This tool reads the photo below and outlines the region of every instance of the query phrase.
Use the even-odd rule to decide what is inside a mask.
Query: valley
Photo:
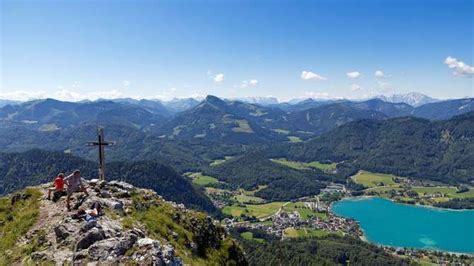
[[[356,0],[265,1],[74,0],[0,0],[0,266],[21,265],[263,266],[474,266],[474,89],[473,34],[474,0]]]
[[[113,139],[118,144],[109,150],[108,178],[129,182],[133,185],[154,190],[164,198],[208,214],[241,244],[250,261],[257,259],[256,251],[280,246],[293,241],[303,248],[315,244],[332,247],[349,245],[351,252],[357,250],[353,244],[366,245],[370,252],[383,254],[384,261],[407,260],[414,262],[471,261],[472,257],[457,256],[422,248],[415,251],[387,245],[377,247],[374,242],[368,242],[359,221],[336,214],[331,206],[355,197],[382,197],[398,203],[453,209],[474,209],[473,173],[472,118],[474,113],[468,112],[447,120],[427,120],[412,116],[413,107],[373,100],[365,102],[316,102],[306,101],[299,106],[264,106],[220,99],[210,96],[180,112],[165,105],[151,102],[119,101],[78,104],[64,104],[54,101],[35,102],[13,107],[7,105],[2,111],[8,114],[0,122],[1,148],[0,193],[5,194],[45,182],[55,173],[67,169],[82,168],[85,176],[97,176],[94,164],[95,153],[81,144],[93,138],[95,123],[106,121],[107,139]],[[62,117],[78,112],[100,113],[86,116],[88,121],[75,114],[76,120],[66,121]],[[115,113],[123,109],[126,116],[116,116],[112,119],[100,120],[103,111]],[[24,123],[36,119],[35,114],[42,118],[36,123]],[[154,114],[160,114],[160,121]],[[318,260],[326,255],[320,254]]]

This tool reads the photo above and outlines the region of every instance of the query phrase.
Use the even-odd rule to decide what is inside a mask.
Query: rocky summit
[[[45,196],[48,185],[30,187],[14,194],[0,199],[0,265],[17,264],[65,264],[84,265],[92,263],[153,265],[191,265],[246,264],[243,253],[237,243],[210,217],[202,213],[186,209],[184,205],[166,201],[154,192],[150,190],[136,188],[128,183],[117,181],[108,182],[93,180],[89,182],[89,197],[77,192],[71,200],[72,211],[67,210],[65,196],[48,200]],[[100,206],[99,216],[84,215],[84,211],[96,209]]]

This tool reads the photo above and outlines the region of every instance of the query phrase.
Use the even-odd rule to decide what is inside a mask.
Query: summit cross
[[[105,146],[111,146],[115,145],[115,141],[105,141],[104,132],[104,131],[103,127],[98,127],[97,133],[98,137],[98,141],[93,141],[87,142],[86,146],[97,146],[98,148],[99,162],[99,180],[105,180]]]

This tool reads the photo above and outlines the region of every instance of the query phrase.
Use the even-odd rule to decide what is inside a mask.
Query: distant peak
[[[204,102],[206,102],[216,104],[221,104],[226,103],[223,100],[217,97],[212,95],[208,95],[205,99]]]

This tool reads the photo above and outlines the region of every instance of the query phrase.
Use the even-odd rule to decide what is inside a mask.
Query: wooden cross
[[[87,142],[86,146],[98,146],[99,156],[99,179],[101,180],[105,180],[105,151],[104,147],[106,146],[110,146],[115,145],[114,141],[109,142],[105,141],[104,132],[104,131],[103,127],[98,127],[97,133],[98,135],[98,141],[93,141]]]

